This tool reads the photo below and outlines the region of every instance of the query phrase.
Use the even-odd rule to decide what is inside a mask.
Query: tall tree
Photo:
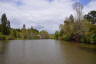
[[[82,30],[81,29],[82,27],[81,26],[81,20],[83,20],[82,12],[83,8],[83,6],[80,2],[76,2],[73,6],[73,8],[76,12],[77,16],[76,14],[77,20],[77,30]],[[79,32],[80,31],[78,31],[78,32]]]
[[[77,16],[77,21],[80,22],[82,18],[82,12],[83,6],[80,2],[76,2],[73,6],[73,8],[76,12]]]
[[[1,19],[2,31],[3,34],[5,35],[9,35],[10,33],[10,21],[8,21],[5,13],[3,15],[2,13]]]

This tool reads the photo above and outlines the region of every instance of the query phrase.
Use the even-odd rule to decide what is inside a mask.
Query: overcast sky
[[[2,13],[6,13],[7,16],[11,23],[11,26],[15,28],[21,28],[23,24],[26,24],[27,29],[28,28],[32,26],[36,28],[37,29],[42,30],[46,30],[50,33],[54,33],[55,31],[59,29],[59,25],[63,23],[64,19],[70,15],[71,14],[75,14],[75,13],[72,6],[74,3],[78,1],[78,0],[0,0],[0,15],[1,17]],[[83,6],[84,6],[83,13],[87,13],[92,10],[96,10],[96,0],[79,0]]]

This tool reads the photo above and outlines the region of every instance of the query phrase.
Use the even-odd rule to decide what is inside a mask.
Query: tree
[[[83,7],[83,6],[80,2],[76,2],[73,6],[73,8],[76,12],[77,16],[76,14],[77,19],[77,23],[76,21],[77,27],[76,25],[78,32],[79,35],[79,30],[83,29],[82,28],[81,26],[81,22],[83,19],[82,13]]]
[[[55,39],[59,39],[59,32],[57,30],[55,33]]]
[[[24,23],[23,25],[23,29],[25,30],[26,29],[26,25]]]
[[[2,25],[0,23],[0,32],[2,32]]]
[[[5,13],[3,15],[2,13],[1,21],[2,29],[2,33],[5,35],[9,35],[10,33],[10,21],[8,21]]]
[[[92,11],[90,12],[83,17],[93,24],[95,24],[96,22],[96,11]]]
[[[82,18],[82,12],[83,6],[80,2],[76,2],[73,6],[73,8],[76,12],[77,16],[77,21],[80,22]]]
[[[62,24],[61,23],[59,27],[60,29],[60,35],[61,37],[64,33],[64,25]],[[57,33],[57,32],[56,31],[56,33]]]
[[[47,31],[43,30],[41,31],[40,32],[40,38],[43,39],[48,39],[49,37],[49,33]]]
[[[73,36],[73,34],[77,32],[75,32],[75,26],[76,28],[73,15],[70,15],[69,17],[65,19],[64,24],[60,24],[59,28],[60,26],[60,31],[59,35],[57,35],[58,32],[55,33],[57,34],[55,35],[60,36],[59,39],[68,40],[70,40]]]
[[[72,14],[71,14],[69,18],[71,22],[74,22],[74,18]]]

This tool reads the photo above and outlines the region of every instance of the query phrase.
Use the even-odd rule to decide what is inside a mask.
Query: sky
[[[86,14],[90,11],[92,10],[96,10],[96,0],[0,0],[0,17],[3,13],[7,13],[6,14],[11,23],[11,26],[14,28],[22,28],[22,25],[25,24],[27,28],[30,28],[32,26],[37,29],[40,30],[46,30],[50,33],[54,33],[55,31],[59,30],[59,25],[64,23],[64,20],[72,14],[75,15],[75,10],[74,12],[73,5],[74,3],[79,1],[84,7],[83,9],[83,13]]]

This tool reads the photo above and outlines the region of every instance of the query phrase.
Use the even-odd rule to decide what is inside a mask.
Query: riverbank
[[[96,44],[86,44],[82,43],[81,42],[80,47],[85,48],[96,49]]]

